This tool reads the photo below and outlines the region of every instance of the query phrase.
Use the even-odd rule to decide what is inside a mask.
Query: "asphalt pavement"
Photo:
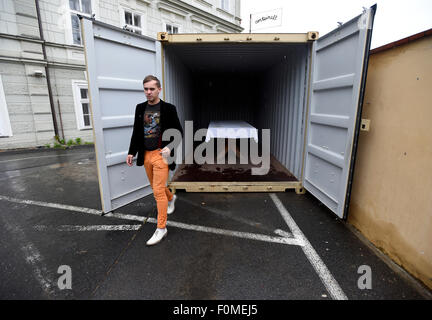
[[[179,190],[177,194],[176,211],[168,217],[168,236],[156,246],[148,248],[145,244],[156,228],[156,206],[152,194],[102,217],[97,171],[93,146],[83,146],[65,150],[28,150],[0,153],[0,299],[86,299],[219,300],[327,300],[338,299],[361,300],[419,300],[430,299],[431,293],[386,260],[310,194],[298,195],[293,191],[281,193],[187,193]]]

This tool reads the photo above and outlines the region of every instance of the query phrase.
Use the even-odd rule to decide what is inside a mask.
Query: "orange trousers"
[[[152,151],[145,151],[144,166],[150,183],[153,191],[154,197],[156,201],[158,214],[157,217],[157,228],[166,228],[167,216],[168,201],[171,201],[173,197],[172,193],[166,185],[169,175],[169,170],[167,162],[165,161],[160,153],[161,149],[157,149]]]

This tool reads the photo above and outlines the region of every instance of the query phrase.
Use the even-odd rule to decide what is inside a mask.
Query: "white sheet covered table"
[[[245,121],[229,120],[224,121],[211,121],[208,128],[205,142],[209,142],[211,138],[226,138],[230,139],[253,138],[257,144],[258,142],[258,133],[257,129]]]

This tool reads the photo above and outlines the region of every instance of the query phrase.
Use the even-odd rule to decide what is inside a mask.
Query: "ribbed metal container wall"
[[[165,63],[164,67],[165,81],[165,87],[162,89],[165,90],[165,100],[170,103],[174,104],[176,106],[180,121],[183,127],[185,120],[193,120],[192,111],[193,111],[192,104],[193,106],[192,93],[192,74],[177,57],[166,50],[165,55]]]
[[[299,179],[301,178],[302,159],[304,142],[304,130],[306,110],[307,96],[308,51],[306,46],[287,55],[285,61],[274,66],[267,74],[263,83],[265,95],[261,101],[263,108],[260,109],[261,128],[271,128],[271,153],[289,170]]]

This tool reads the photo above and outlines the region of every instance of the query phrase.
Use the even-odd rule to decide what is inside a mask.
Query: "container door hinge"
[[[363,131],[369,131],[370,129],[370,120],[368,119],[361,119],[361,125],[360,129]]]

